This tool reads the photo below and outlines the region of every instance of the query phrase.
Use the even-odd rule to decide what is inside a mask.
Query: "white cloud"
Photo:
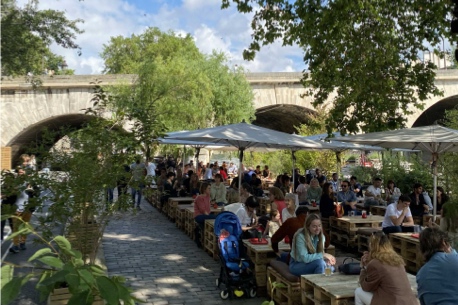
[[[91,74],[100,73],[103,69],[103,61],[99,55],[103,49],[103,45],[109,43],[110,37],[117,36],[128,36],[141,33],[148,27],[157,27],[164,31],[172,30],[179,34],[185,34],[189,33],[195,38],[196,44],[201,51],[208,54],[214,49],[225,52],[231,60],[231,64],[242,65],[251,72],[272,71],[299,71],[303,70],[302,51],[297,47],[283,47],[278,43],[263,47],[253,62],[244,61],[242,57],[243,49],[249,46],[252,32],[250,26],[252,14],[240,14],[234,6],[224,10],[220,10],[221,0],[183,0],[181,4],[174,5],[174,1],[152,0],[141,2],[141,8],[135,5],[133,0],[108,0],[88,1],[66,0],[40,0],[39,5],[41,9],[49,8],[64,11],[69,19],[83,19],[84,23],[79,25],[85,32],[77,36],[76,42],[81,46],[82,55],[78,56],[76,50],[68,50],[55,45],[51,46],[54,52],[65,57],[70,68],[75,69],[77,74]],[[19,4],[23,4],[27,0],[20,0]]]

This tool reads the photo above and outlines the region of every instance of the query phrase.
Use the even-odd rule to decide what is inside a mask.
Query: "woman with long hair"
[[[325,244],[325,237],[322,231],[322,226],[320,217],[316,214],[310,214],[307,218],[302,229],[299,229],[295,234],[293,239],[289,269],[292,274],[299,276],[306,274],[323,274],[327,264],[331,265],[335,265],[335,257],[324,252]]]
[[[209,183],[203,182],[200,191],[201,195],[197,196],[194,202],[194,217],[195,221],[198,225],[195,229],[195,241],[200,249],[202,246],[200,239],[202,231],[203,233],[205,220],[210,219],[215,219],[216,215],[210,214],[211,208],[211,196],[210,198],[211,190],[211,186]]]
[[[328,218],[332,216],[334,216],[335,206],[337,202],[337,198],[335,197],[335,193],[333,192],[333,188],[332,184],[327,182],[323,185],[323,189],[319,207],[321,216],[323,218]]]
[[[320,201],[322,193],[322,189],[319,184],[319,182],[317,178],[313,178],[310,183],[310,186],[307,191],[307,198],[310,204],[313,199],[318,205],[320,202]]]
[[[442,211],[442,208],[445,203],[448,202],[449,198],[442,187],[440,187],[440,186],[436,188],[437,203],[437,207],[436,208],[438,213]]]
[[[399,188],[396,187],[394,182],[393,180],[389,180],[385,189],[385,201],[389,202],[387,203],[392,203],[397,202],[400,196],[401,196],[401,192]]]
[[[285,197],[286,208],[284,208],[281,214],[281,218],[282,222],[284,222],[288,219],[294,217],[296,217],[296,195],[292,193],[288,193]]]
[[[405,269],[405,263],[402,257],[395,252],[387,236],[381,232],[373,235],[370,240],[370,252],[365,252],[361,260],[361,271],[359,281],[361,286],[355,290],[355,305],[385,305],[389,303],[391,305],[417,305],[418,303],[415,296],[412,291]]]
[[[271,202],[271,210],[278,210],[280,213],[282,219],[283,216],[283,211],[286,207],[285,198],[283,193],[279,188],[275,187],[270,187],[269,190],[269,198]]]

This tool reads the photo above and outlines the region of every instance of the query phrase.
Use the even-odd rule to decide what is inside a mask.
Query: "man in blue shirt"
[[[458,255],[455,250],[451,247],[447,233],[442,231],[438,228],[426,228],[420,235],[420,249],[426,261],[425,265],[420,269],[416,277],[418,288],[418,295],[421,305],[454,305],[458,304],[458,282],[456,279],[458,272]]]
[[[341,189],[342,190],[337,193],[337,199],[339,203],[340,201],[344,209],[344,215],[348,215],[349,211],[353,211],[357,216],[358,212],[356,209],[356,205],[357,201],[356,194],[352,191],[350,189],[350,181],[346,180],[341,182]]]

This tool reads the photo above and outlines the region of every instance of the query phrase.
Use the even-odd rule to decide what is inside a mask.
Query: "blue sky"
[[[55,46],[51,46],[53,51],[66,57],[69,68],[75,69],[77,74],[99,74],[103,69],[103,62],[99,55],[103,48],[112,36],[128,36],[141,33],[148,27],[157,27],[164,31],[172,30],[178,33],[189,33],[194,37],[196,44],[203,53],[211,53],[213,49],[225,52],[230,60],[229,65],[241,65],[251,72],[278,72],[301,71],[305,68],[302,59],[302,51],[296,46],[282,47],[280,43],[276,43],[263,48],[254,61],[247,62],[243,60],[242,55],[243,49],[247,47],[251,41],[250,15],[241,14],[233,7],[221,11],[221,0],[86,0],[82,1],[74,0],[40,0],[39,5],[41,9],[49,8],[64,11],[69,19],[83,19],[84,23],[79,25],[86,32],[77,36],[77,43],[82,47],[82,55],[78,56],[76,50],[68,50]],[[18,4],[24,4],[27,0],[19,0]]]

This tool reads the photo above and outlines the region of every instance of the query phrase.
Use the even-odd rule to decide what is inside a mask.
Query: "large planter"
[[[66,236],[71,244],[72,248],[81,252],[84,259],[89,259],[92,261],[95,257],[97,252],[101,237],[101,225],[95,222],[96,221],[85,223],[78,221],[76,221],[69,224]]]
[[[47,305],[66,305],[71,297],[71,295],[68,289],[69,288],[56,288],[58,289],[54,289],[52,293],[48,296]],[[92,305],[103,305],[105,304],[103,300],[99,297],[96,297]]]

